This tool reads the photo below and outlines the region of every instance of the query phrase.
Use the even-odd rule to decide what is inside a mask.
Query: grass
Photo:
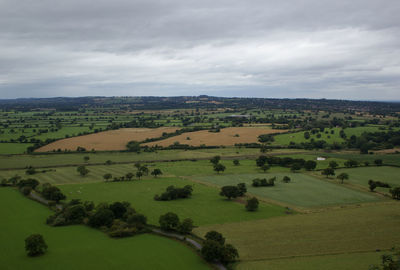
[[[9,188],[0,188],[0,212],[2,219],[0,223],[0,264],[2,270],[23,269],[61,270],[68,269],[85,270],[89,268],[98,269],[124,269],[128,268],[143,269],[210,269],[202,259],[186,246],[178,242],[165,238],[148,234],[116,240],[110,238],[100,231],[83,226],[51,227],[44,224],[46,218],[51,214],[50,210],[39,204],[25,198],[16,190]],[[48,246],[48,252],[41,257],[31,258],[25,254],[24,245],[24,239],[32,233],[39,233],[43,235]]]
[[[237,247],[243,262],[251,261],[305,256],[309,256],[374,251],[378,249],[387,250],[398,244],[400,240],[399,220],[400,202],[391,202],[359,207],[351,207],[308,214],[300,214],[270,219],[210,226],[204,226],[196,229],[195,233],[202,237],[207,231],[214,230],[220,232],[226,237],[227,241]]]
[[[297,269],[318,270],[322,269],[327,270],[347,270],[362,269],[367,270],[372,265],[380,265],[380,256],[386,253],[382,252],[364,252],[362,253],[341,254],[335,255],[314,256],[306,257],[299,257],[274,260],[246,261],[238,264],[235,269],[240,270],[262,270],[266,269],[271,270],[292,270]]]
[[[303,207],[316,207],[343,204],[349,204],[378,201],[380,198],[370,194],[350,189],[340,185],[317,179],[309,175],[298,173],[268,173],[264,174],[250,174],[234,175],[212,176],[197,177],[196,179],[221,186],[228,185],[235,185],[243,181],[248,187],[248,192],[255,195],[263,198],[275,200],[285,204]],[[271,178],[278,177],[274,187],[251,187],[252,179],[257,178]],[[280,180],[286,175],[291,178],[291,183],[284,183]]]
[[[349,183],[358,185],[367,188],[369,187],[368,182],[370,179],[387,183],[394,187],[400,186],[400,181],[399,177],[400,173],[400,168],[394,167],[386,167],[388,166],[377,167],[363,167],[347,169],[341,169],[336,171],[336,174],[339,174],[343,172],[348,173],[350,178],[347,180]],[[386,188],[378,188],[375,190],[383,192],[387,192],[390,190]]]
[[[34,144],[24,143],[0,143],[0,154],[21,154],[25,153],[28,147],[33,145]]]
[[[170,211],[177,213],[180,218],[193,218],[195,225],[218,224],[248,220],[262,219],[284,215],[284,208],[278,206],[266,204],[261,204],[258,212],[253,213],[247,212],[242,204],[227,200],[219,196],[217,189],[185,180],[174,178],[155,178],[130,182],[100,183],[65,185],[60,186],[63,192],[67,195],[68,199],[80,199],[93,201],[97,203],[102,202],[129,201],[136,210],[146,215],[151,224],[158,224],[158,219],[160,215]],[[153,198],[155,194],[159,194],[165,191],[166,187],[172,185],[181,187],[188,184],[193,185],[193,196],[188,199],[183,199],[171,201],[155,201]]]

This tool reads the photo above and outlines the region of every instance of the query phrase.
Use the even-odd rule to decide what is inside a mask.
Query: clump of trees
[[[222,234],[215,231],[209,231],[205,236],[205,241],[201,250],[201,253],[205,260],[212,262],[220,262],[226,264],[231,263],[235,261],[239,258],[239,254],[237,250],[233,245],[225,243],[225,239]]]
[[[140,153],[141,148],[140,147],[140,143],[136,141],[129,141],[126,146],[128,152],[133,152]]]
[[[172,212],[169,212],[165,214],[160,216],[159,221],[160,226],[162,230],[169,231],[176,231],[182,234],[190,234],[192,231],[194,227],[193,222],[193,220],[189,218],[184,219],[181,223],[178,215]]]
[[[154,197],[154,200],[159,201],[167,201],[179,199],[184,198],[189,198],[192,194],[193,188],[191,185],[187,185],[181,188],[174,187],[173,185],[167,187],[165,192],[164,192],[160,195],[156,194]]]
[[[252,186],[255,187],[268,187],[273,186],[275,185],[276,177],[273,177],[267,180],[266,178],[261,179],[259,178],[257,178],[252,180]]]
[[[368,182],[369,188],[371,192],[374,191],[376,187],[388,188],[392,188],[391,187],[388,183],[386,183],[379,181],[375,181],[371,179]]]
[[[135,211],[128,202],[115,202],[111,204],[105,203],[101,203],[95,207],[94,202],[82,202],[79,200],[73,200],[47,219],[47,224],[54,226],[62,226],[76,224],[85,224],[91,227],[101,229],[111,237],[117,237],[115,238],[132,236],[139,233],[146,232],[147,218],[143,215]]]
[[[246,184],[244,183],[240,183],[236,186],[228,185],[229,186],[224,186],[221,188],[220,195],[226,197],[230,200],[231,198],[235,198],[243,196],[247,191]]]
[[[215,156],[209,160],[211,164],[212,162],[214,171],[215,171],[219,174],[220,172],[224,172],[226,168],[225,165],[224,165],[220,163],[221,157],[219,156]],[[234,160],[234,163],[235,165],[239,165],[239,161],[237,159],[237,164],[236,164]]]
[[[44,254],[47,250],[48,247],[44,240],[43,236],[40,234],[32,234],[25,239],[25,249],[27,252],[28,256],[38,256]]]
[[[57,203],[62,200],[65,200],[66,198],[66,197],[61,191],[59,188],[48,183],[44,184],[43,184],[41,193],[43,197],[47,200],[53,201]]]

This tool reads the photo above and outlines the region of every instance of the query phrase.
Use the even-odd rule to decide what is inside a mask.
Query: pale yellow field
[[[258,136],[262,134],[268,134],[281,133],[287,130],[278,130],[269,128],[261,127],[232,127],[221,129],[219,133],[210,132],[207,130],[203,130],[194,132],[190,132],[186,133],[160,141],[152,142],[143,145],[153,146],[156,145],[165,147],[172,145],[176,142],[178,142],[181,144],[187,144],[193,146],[199,146],[203,144],[209,146],[230,146],[235,144],[244,143],[258,143]]]
[[[92,150],[93,149],[101,151],[112,150],[125,150],[128,142],[133,140],[138,141],[142,141],[148,138],[156,138],[161,136],[163,132],[171,133],[177,130],[179,128],[167,127],[162,127],[154,129],[144,128],[128,128],[108,131],[87,135],[64,139],[51,143],[36,150],[36,152],[47,152],[59,149],[75,151],[78,146],[83,147],[88,150]]]

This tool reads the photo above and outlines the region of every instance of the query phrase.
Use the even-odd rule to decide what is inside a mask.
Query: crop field
[[[400,205],[397,201],[359,207],[353,206],[341,209],[325,211],[317,213],[292,215],[271,219],[200,227],[195,230],[196,235],[203,236],[208,230],[215,230],[223,233],[227,240],[238,248],[243,263],[273,259],[309,256],[366,252],[371,252],[378,249],[387,250],[398,244],[400,240],[399,220]],[[321,265],[320,269],[326,269]],[[350,263],[355,260],[351,258]],[[357,267],[353,269],[364,269]]]
[[[267,204],[262,204],[259,211],[252,213],[245,211],[244,205],[239,203],[227,200],[220,196],[218,189],[189,181],[175,178],[157,178],[128,182],[102,183],[65,185],[59,186],[70,199],[77,199],[88,200],[98,202],[129,201],[137,211],[146,215],[150,223],[154,224],[158,224],[158,219],[160,215],[172,210],[179,215],[180,218],[193,218],[195,225],[217,224],[247,220],[262,219],[277,216],[284,215],[284,208],[278,206]],[[171,201],[154,201],[154,195],[162,193],[170,184],[180,188],[186,185],[193,185],[193,194],[191,198]]]
[[[157,145],[166,147],[172,145],[177,142],[181,144],[186,144],[194,146],[206,145],[209,146],[231,146],[236,144],[245,143],[258,143],[258,136],[264,134],[273,134],[285,132],[285,130],[280,130],[268,128],[246,127],[232,127],[230,128],[225,128],[216,133],[205,130],[198,131],[185,133],[178,136],[172,137],[164,140],[143,144],[145,145],[152,146]]]
[[[79,146],[89,150],[107,151],[108,150],[126,150],[126,144],[130,141],[142,141],[148,138],[156,138],[161,136],[164,132],[168,133],[175,132],[178,128],[162,127],[154,129],[140,128],[128,128],[102,132],[60,140],[49,144],[36,150],[36,152],[44,152],[55,151],[59,149],[75,151]]]
[[[268,173],[266,174],[238,174],[232,175],[210,176],[196,177],[198,180],[211,183],[219,186],[230,185],[235,185],[241,182],[246,183],[249,193],[253,194],[262,198],[274,200],[290,206],[305,207],[316,207],[345,204],[350,204],[379,201],[381,199],[375,195],[350,189],[345,187],[340,184],[331,183],[328,181],[318,179],[306,174],[296,173]],[[276,176],[277,180],[274,187],[252,187],[251,184],[253,178],[271,178]],[[281,181],[284,176],[289,176],[291,179],[290,183],[284,183]]]
[[[110,269],[127,269],[133,265],[139,269],[200,269],[211,269],[199,256],[184,245],[178,242],[162,237],[146,234],[124,239],[114,239],[110,238],[100,231],[84,226],[51,227],[44,224],[46,219],[52,212],[45,207],[24,197],[16,190],[9,188],[0,188],[0,213],[3,218],[0,224],[0,264],[2,270],[26,269],[61,270],[80,269],[85,270],[91,268],[103,270]],[[39,233],[43,235],[48,246],[48,251],[44,256],[33,258],[26,256],[24,248],[24,239],[32,233]]]
[[[368,181],[371,179],[375,181],[379,181],[390,184],[393,188],[394,187],[400,186],[400,168],[396,167],[391,167],[383,166],[377,167],[364,167],[347,169],[343,169],[337,170],[337,174],[344,172],[349,174],[349,180],[347,180],[349,183],[359,185],[368,188]],[[389,189],[385,188],[377,187],[376,190],[382,192],[388,192]]]

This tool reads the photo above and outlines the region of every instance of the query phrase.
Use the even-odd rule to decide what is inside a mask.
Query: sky
[[[293,0],[281,1],[259,0],[145,0],[141,1],[133,0],[0,0],[0,98],[79,96],[161,96],[200,95],[278,98],[323,98],[365,100],[400,100],[400,0]]]

